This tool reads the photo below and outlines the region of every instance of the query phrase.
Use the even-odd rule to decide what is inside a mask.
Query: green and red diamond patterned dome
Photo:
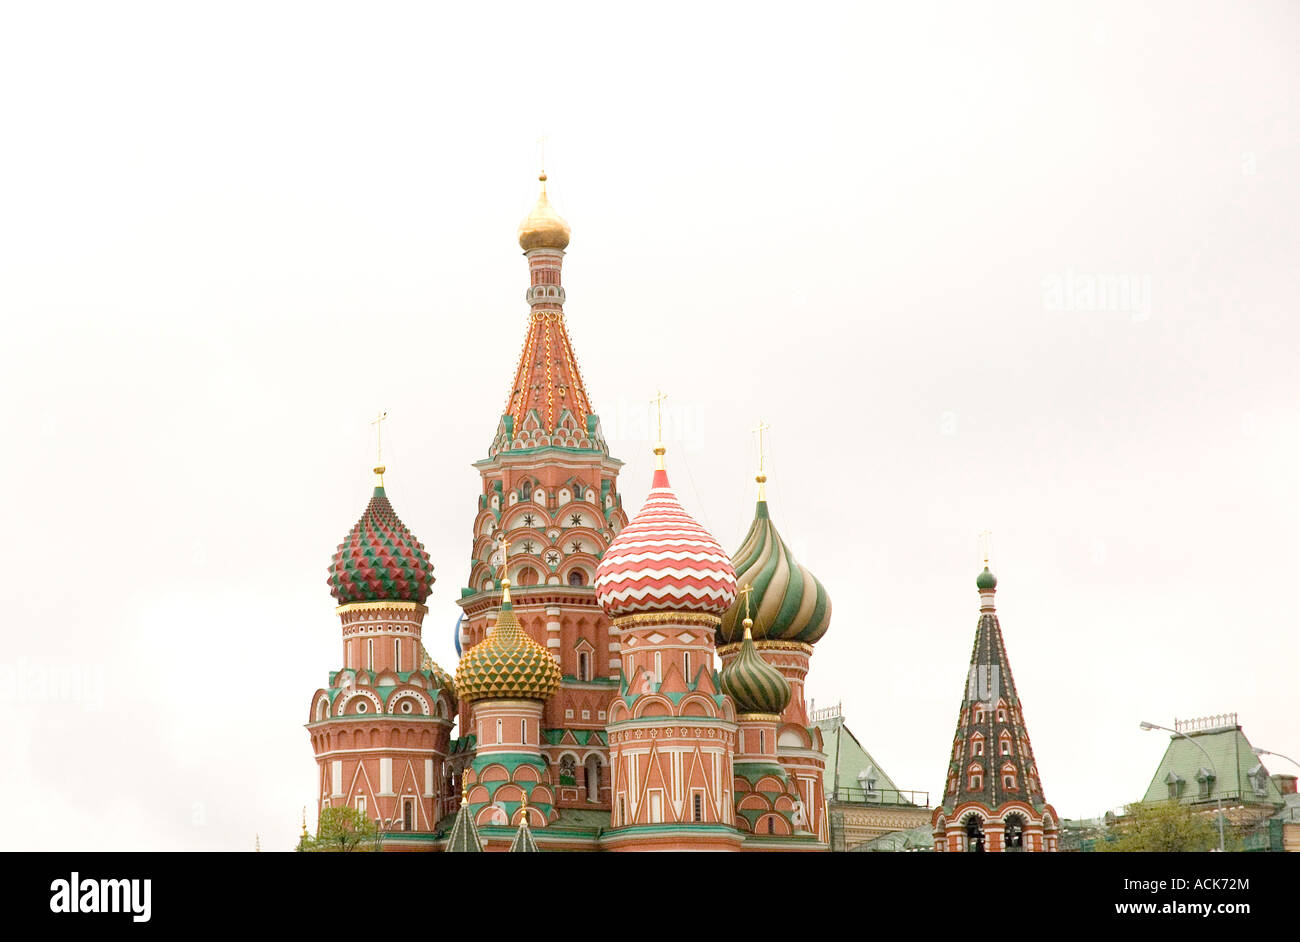
[[[339,604],[372,601],[405,601],[423,603],[430,593],[434,579],[432,562],[423,546],[397,516],[382,486],[377,486],[364,513],[334,554],[330,567],[328,583],[332,594]]]

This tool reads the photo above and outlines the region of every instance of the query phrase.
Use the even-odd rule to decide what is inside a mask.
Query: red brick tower
[[[529,321],[521,356],[488,456],[475,464],[483,480],[475,522],[470,576],[459,603],[466,612],[460,645],[466,651],[487,637],[502,597],[492,557],[503,534],[512,548],[507,577],[513,585],[513,611],[526,632],[554,656],[563,676],[560,692],[545,703],[540,749],[555,772],[556,804],[560,807],[609,809],[608,747],[605,734],[608,703],[618,687],[619,645],[609,632],[609,620],[595,600],[592,584],[600,556],[627,520],[616,486],[621,462],[611,457],[584,385],[566,328],[561,269],[571,230],[549,203],[543,173],[539,201],[519,229],[519,242],[529,263]],[[464,729],[457,764],[463,767],[474,747]]]
[[[1058,816],[1044,795],[994,604],[997,581],[986,563],[976,582],[980,598],[980,614],[948,772],[943,802],[934,812],[932,819],[935,850],[956,852],[1053,851],[1058,849]]]
[[[329,582],[342,625],[343,667],[330,673],[328,686],[313,694],[307,727],[319,766],[319,809],[350,804],[381,824],[386,850],[427,850],[437,821],[456,807],[447,793],[444,765],[456,703],[451,678],[425,655],[420,641],[424,606],[434,580],[428,553],[397,516],[384,490],[381,466],[377,485],[362,517],[339,546],[331,562]]]
[[[715,539],[683,509],[669,483],[659,445],[659,461],[645,505],[609,547],[598,569],[596,591],[601,604],[614,621],[622,644],[622,683],[610,709],[608,730],[613,777],[614,804],[610,829],[601,840],[608,850],[737,850],[743,841],[734,825],[733,762],[737,731],[733,702],[715,686],[713,633],[736,594],[735,574],[729,559]]]

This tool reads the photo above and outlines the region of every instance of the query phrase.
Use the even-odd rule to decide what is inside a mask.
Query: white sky
[[[534,198],[538,135],[546,133],[553,197],[575,231],[565,269],[570,329],[635,513],[651,476],[646,400],[660,386],[670,394],[669,471],[687,507],[735,549],[752,514],[755,423],[770,421],[773,514],[797,554],[829,587],[836,615],[814,659],[809,692],[823,705],[842,698],[851,726],[898,784],[939,798],[977,616],[978,531],[992,529],[1003,627],[1048,797],[1064,816],[1089,816],[1142,795],[1166,743],[1136,724],[1235,709],[1254,744],[1297,755],[1295,575],[1300,565],[1297,279],[1299,8],[1292,4],[777,5],[6,4],[0,14],[0,295],[7,539],[0,542],[7,643],[0,659],[0,798],[12,813],[3,840],[15,848],[252,848],[291,847],[317,778],[304,724],[310,697],[341,656],[325,566],[369,497],[374,412],[384,409],[388,493],[437,566],[425,637],[439,663],[452,670],[451,627],[468,563],[479,475],[525,334],[527,274],[513,232]],[[1104,274],[1139,289],[1109,305],[1074,294]],[[65,692],[33,684],[55,669],[77,683]]]

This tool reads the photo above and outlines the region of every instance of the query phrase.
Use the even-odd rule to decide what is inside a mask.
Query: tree
[[[379,850],[380,836],[376,823],[368,819],[365,814],[350,806],[323,808],[320,815],[316,837],[304,837],[296,850],[307,852],[367,852]]]
[[[1125,814],[1112,825],[1107,836],[1095,844],[1096,851],[1125,852],[1204,852],[1218,847],[1218,836],[1213,816],[1196,812],[1188,805],[1176,801],[1127,804]]]

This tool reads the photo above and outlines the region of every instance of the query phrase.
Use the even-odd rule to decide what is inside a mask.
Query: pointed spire
[[[559,447],[609,453],[580,373],[564,319],[565,290],[561,282],[563,249],[568,243],[568,226],[549,205],[543,172],[538,204],[520,227],[520,242],[529,261],[530,285],[525,296],[531,308],[529,327],[501,420],[489,454],[546,447]]]
[[[521,807],[522,813],[519,825],[509,850],[511,852],[536,852],[540,850],[531,832],[529,822],[527,794],[521,797]]]
[[[1043,791],[999,622],[993,603],[996,580],[987,565],[977,578],[980,610],[967,678],[958,719],[954,751],[949,768],[943,803],[945,809],[972,800],[993,811],[1011,799],[1023,801],[1038,809],[1045,807]]]
[[[473,819],[473,815],[468,802],[468,783],[462,771],[462,800],[445,848],[446,852],[482,852],[482,842]]]

